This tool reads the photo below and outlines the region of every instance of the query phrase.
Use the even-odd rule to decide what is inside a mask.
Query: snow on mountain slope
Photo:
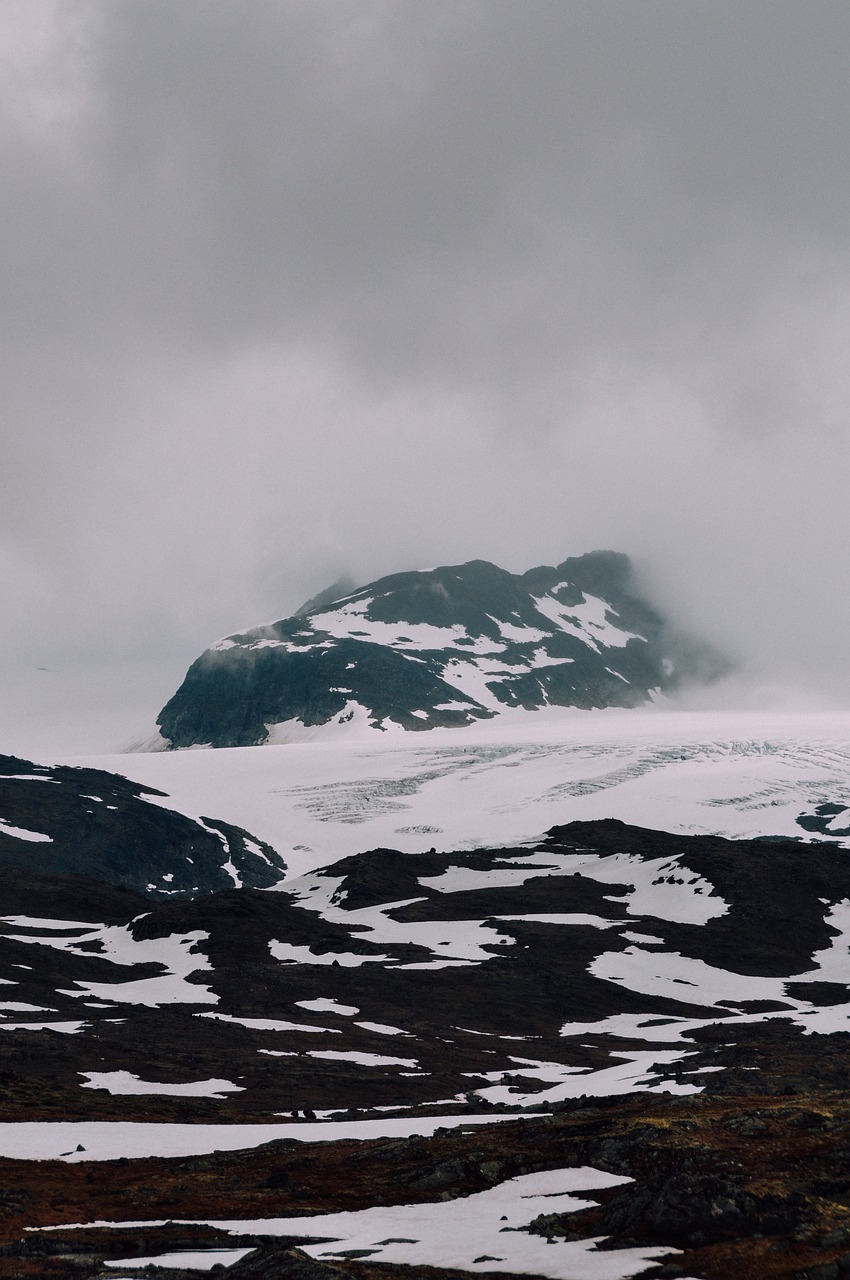
[[[212,813],[268,842],[285,860],[292,874],[379,845],[414,852],[430,847],[459,848],[534,840],[553,823],[611,817],[653,828],[745,838],[767,835],[842,841],[850,837],[850,715],[731,712],[691,713],[645,709],[588,713],[551,708],[513,722],[498,720],[461,730],[433,730],[426,738],[373,734],[370,739],[292,744],[286,746],[119,755],[69,761],[113,770],[166,794],[146,798],[194,817]]]
[[[640,705],[662,690],[673,689],[688,674],[716,675],[726,664],[703,647],[674,636],[656,611],[638,597],[628,558],[611,552],[594,552],[553,567],[543,566],[515,576],[485,561],[389,576],[335,600],[321,599],[290,617],[214,643],[190,668],[183,683],[159,715],[162,740],[170,746],[239,746],[296,739],[305,729],[322,738],[348,726],[413,731],[470,725],[518,709],[531,711],[553,706],[599,707]]]

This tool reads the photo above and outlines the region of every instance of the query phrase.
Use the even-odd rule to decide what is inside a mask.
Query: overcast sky
[[[604,545],[630,552],[669,612],[745,659],[757,680],[812,687],[812,696],[849,701],[846,514],[850,485],[850,5],[835,0],[0,0],[0,235],[3,414],[0,478],[0,673],[6,690],[0,749],[29,743],[37,728],[51,749],[94,693],[104,717],[150,725],[191,659],[220,634],[283,615],[344,571],[363,581],[388,571],[484,557],[515,571]]]

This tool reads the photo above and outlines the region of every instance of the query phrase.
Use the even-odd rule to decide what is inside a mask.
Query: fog
[[[104,750],[146,730],[196,654],[222,634],[286,614],[343,572],[362,582],[391,571],[483,557],[516,571],[602,546],[630,553],[649,592],[673,619],[726,650],[741,667],[734,682],[697,698],[848,705],[844,511],[850,478],[850,172],[846,163],[850,13],[844,1],[551,0],[399,3],[387,0],[6,0],[0,12],[2,263],[3,466],[0,470],[0,750]]]

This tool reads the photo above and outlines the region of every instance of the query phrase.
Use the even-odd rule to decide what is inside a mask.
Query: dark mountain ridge
[[[285,863],[273,848],[232,824],[205,817],[195,820],[152,801],[165,794],[103,770],[64,766],[46,766],[7,756],[0,756],[0,868],[63,876],[79,876],[160,898],[186,898],[239,885],[260,888],[277,884],[285,873]]]
[[[230,636],[200,655],[157,720],[169,747],[254,745],[275,739],[275,726],[334,730],[354,722],[377,728],[399,727],[409,731],[465,726],[515,710],[533,711],[549,706],[592,708],[637,706],[691,678],[711,678],[727,668],[725,662],[708,648],[678,635],[640,594],[627,556],[598,550],[553,566],[539,566],[516,576],[482,559],[426,571],[396,573],[341,596],[331,587],[289,618]]]

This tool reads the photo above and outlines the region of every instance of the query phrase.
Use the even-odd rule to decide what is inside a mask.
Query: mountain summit
[[[629,558],[611,551],[598,551],[515,575],[483,560],[425,571],[397,573],[335,598],[333,590],[322,593],[292,617],[231,636],[212,646],[192,664],[181,686],[161,712],[157,723],[168,747],[237,746],[289,740],[308,730],[320,737],[356,724],[413,731],[465,726],[519,709],[532,711],[549,706],[592,708],[636,706],[675,688],[685,676],[718,674],[725,664],[703,648],[674,635],[659,614],[638,595]]]

